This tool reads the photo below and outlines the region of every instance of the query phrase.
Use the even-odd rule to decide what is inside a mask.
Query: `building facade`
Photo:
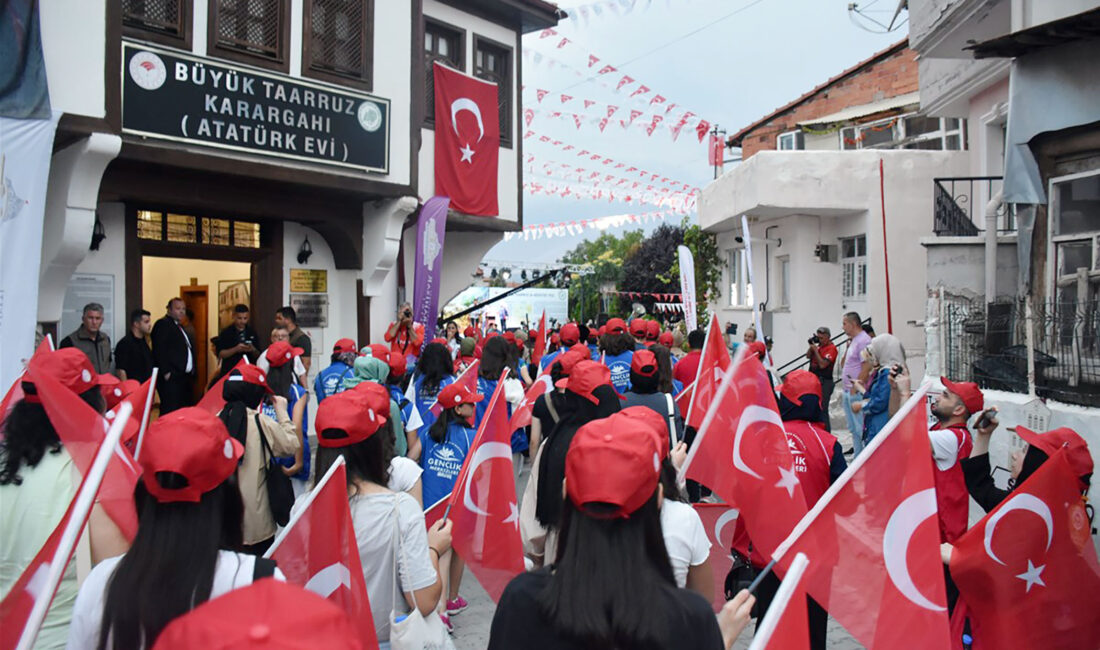
[[[116,341],[126,330],[127,312],[143,306],[159,318],[168,299],[181,294],[194,314],[197,339],[203,350],[224,322],[224,303],[242,300],[251,305],[254,323],[264,339],[277,307],[296,305],[320,362],[337,338],[353,335],[362,343],[380,339],[408,285],[411,293],[416,214],[423,201],[434,194],[432,65],[435,60],[498,84],[501,136],[497,184],[499,215],[488,218],[449,213],[443,263],[442,302],[465,287],[481,256],[507,231],[522,228],[520,42],[523,33],[552,26],[559,20],[554,6],[541,0],[68,0],[40,4],[42,36],[52,108],[60,115],[48,185],[37,317],[41,330],[63,336],[77,323],[79,306],[93,300],[108,306],[107,331]],[[89,251],[94,232],[106,235]]]

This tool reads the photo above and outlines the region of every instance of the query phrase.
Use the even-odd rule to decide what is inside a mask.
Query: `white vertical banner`
[[[759,303],[754,299],[757,293],[755,290],[754,271],[752,255],[752,247],[750,233],[746,214],[741,216],[743,236],[742,237],[745,248],[745,256],[748,284],[751,289],[750,293],[753,297],[753,321],[754,327],[757,333],[757,340],[763,341],[765,334],[761,324],[761,319]],[[769,366],[771,365],[770,354],[769,354],[765,363]]]
[[[697,317],[695,279],[695,270],[693,256],[689,248],[681,244],[677,249],[680,274],[681,296],[686,326],[688,333],[698,328]]]
[[[0,386],[8,387],[21,373],[24,361],[34,353],[38,297],[38,284],[42,245],[46,191],[55,130],[60,113],[55,111],[50,119],[17,119],[0,117],[0,339],[4,342],[0,349]]]

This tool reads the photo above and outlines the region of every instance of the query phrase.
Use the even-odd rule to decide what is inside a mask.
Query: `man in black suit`
[[[166,315],[155,323],[152,332],[152,351],[155,363],[159,370],[157,388],[160,398],[160,411],[162,415],[183,407],[190,406],[192,402],[190,381],[195,371],[195,362],[192,342],[180,324],[186,313],[185,302],[179,297],[169,300]]]

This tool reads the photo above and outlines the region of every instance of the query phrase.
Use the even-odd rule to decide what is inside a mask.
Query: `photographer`
[[[838,350],[831,340],[831,330],[823,326],[818,328],[813,336],[808,339],[809,346],[806,356],[809,360],[809,369],[820,381],[822,390],[821,409],[824,415],[824,430],[831,432],[831,426],[828,408],[835,384],[833,378],[834,366],[838,356]]]
[[[422,324],[413,322],[411,304],[406,302],[399,306],[397,313],[397,320],[390,324],[384,336],[384,340],[391,345],[391,353],[397,353],[409,358],[416,358],[424,339],[424,329]]]

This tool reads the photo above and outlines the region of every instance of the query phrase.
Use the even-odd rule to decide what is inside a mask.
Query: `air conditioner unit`
[[[817,244],[814,251],[814,258],[815,262],[821,262],[836,263],[838,260],[838,246],[834,245]]]

